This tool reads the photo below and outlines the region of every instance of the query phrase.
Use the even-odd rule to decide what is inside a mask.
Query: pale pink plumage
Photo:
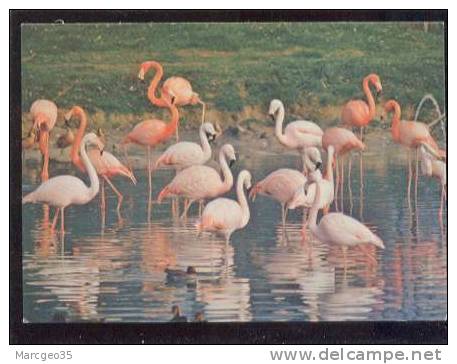
[[[250,189],[251,185],[251,174],[246,170],[244,170],[239,173],[237,183],[237,197],[238,201],[226,198],[218,198],[208,203],[204,210],[201,218],[197,225],[198,231],[209,231],[223,234],[227,242],[229,241],[230,237],[233,232],[246,226],[250,218],[250,213],[249,208],[244,191],[244,188]]]
[[[219,161],[224,178],[222,179],[219,173],[214,169],[210,167],[202,165],[191,166],[179,172],[169,184],[165,186],[158,196],[159,203],[165,198],[171,196],[182,196],[188,198],[190,201],[183,214],[184,217],[191,204],[195,201],[211,198],[221,195],[229,191],[233,184],[233,177],[226,159],[227,157],[231,163],[236,160],[235,153],[233,146],[229,144],[225,144],[221,149],[219,155]]]
[[[99,180],[95,169],[91,163],[86,152],[86,146],[93,144],[99,148],[98,153],[103,149],[103,145],[94,132],[86,135],[83,139],[80,150],[82,160],[90,179],[90,185],[88,188],[83,181],[76,177],[70,175],[66,175],[54,177],[44,182],[34,191],[23,197],[22,203],[41,203],[48,204],[57,208],[53,224],[54,228],[58,214],[58,210],[61,210],[61,227],[63,233],[64,219],[64,208],[72,204],[76,204],[80,205],[85,204],[92,200],[99,191]]]
[[[361,244],[372,244],[384,250],[384,245],[381,239],[363,224],[357,220],[341,213],[331,213],[324,215],[317,225],[317,216],[319,208],[319,200],[321,192],[319,183],[321,179],[320,174],[314,174],[309,176],[308,183],[316,182],[316,192],[315,199],[311,208],[308,222],[309,228],[314,236],[323,243],[342,245],[345,249],[349,246],[355,246]]]
[[[316,147],[320,148],[322,145],[322,139],[323,131],[318,125],[310,121],[301,120],[288,123],[283,132],[282,127],[284,120],[284,106],[280,100],[275,99],[270,102],[269,113],[275,121],[275,133],[280,143],[289,148],[298,150],[310,147]]]
[[[180,142],[172,145],[165,150],[156,162],[155,169],[159,168],[163,166],[168,166],[178,170],[194,165],[198,165],[205,164],[211,157],[211,147],[209,143],[209,137],[212,141],[216,136],[216,131],[211,123],[203,123],[200,128],[199,134],[201,145],[191,142]]]

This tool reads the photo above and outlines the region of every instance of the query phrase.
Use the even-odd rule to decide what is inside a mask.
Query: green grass
[[[424,32],[421,23],[259,23],[230,24],[218,23],[180,24],[153,23],[149,24],[105,24],[27,25],[22,28],[22,105],[26,111],[36,98],[49,98],[65,109],[78,103],[91,113],[102,112],[109,118],[109,114],[142,115],[146,112],[158,112],[145,97],[147,87],[136,80],[139,64],[143,61],[153,59],[163,63],[165,76],[179,75],[190,79],[194,89],[209,105],[209,109],[221,112],[237,113],[249,104],[265,111],[271,98],[281,98],[287,107],[300,107],[307,112],[307,117],[322,118],[326,108],[339,109],[346,100],[355,97],[363,97],[360,80],[368,73],[375,72],[380,75],[384,91],[383,99],[397,98],[404,107],[415,105],[425,93],[432,93],[443,107],[445,91],[444,64],[444,40],[442,24],[432,24],[428,33]]]

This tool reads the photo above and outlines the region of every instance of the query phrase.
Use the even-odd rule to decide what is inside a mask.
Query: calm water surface
[[[354,154],[351,189],[345,186],[342,206],[345,212],[363,221],[380,235],[387,248],[377,254],[378,266],[372,266],[358,250],[349,250],[346,273],[340,248],[319,243],[308,234],[305,240],[301,235],[301,210],[290,211],[285,232],[280,224],[280,206],[271,200],[260,195],[251,206],[251,221],[246,228],[233,234],[230,244],[210,235],[196,236],[195,226],[197,210],[192,208],[188,221],[184,222],[172,218],[170,200],[161,205],[153,205],[152,219],[147,223],[147,179],[144,170],[135,170],[139,183],[134,187],[124,178],[114,178],[114,183],[126,195],[120,217],[116,213],[116,196],[107,188],[107,211],[104,225],[99,208],[99,196],[86,206],[74,206],[66,210],[66,232],[64,239],[50,232],[45,207],[38,205],[26,205],[23,209],[23,258],[24,316],[30,322],[48,322],[66,317],[68,321],[146,322],[171,320],[171,306],[177,304],[189,319],[200,310],[208,321],[293,321],[366,320],[443,320],[447,314],[446,220],[441,224],[438,218],[439,200],[439,186],[436,180],[420,178],[417,206],[412,193],[411,208],[406,197],[406,164],[394,156],[402,150],[394,150],[380,161],[378,156],[367,153],[364,157],[364,188],[359,184],[359,158]],[[298,167],[298,157],[260,153],[251,159],[240,153],[241,159],[234,169],[235,175],[243,168],[251,169],[256,182],[278,167]],[[196,282],[171,281],[164,272],[165,267],[184,269],[191,265],[198,271]],[[38,185],[39,167],[29,163],[23,166],[23,193],[29,192]],[[154,196],[173,176],[173,171],[159,171],[154,178]],[[57,166],[51,163],[51,175],[76,173],[68,163]]]

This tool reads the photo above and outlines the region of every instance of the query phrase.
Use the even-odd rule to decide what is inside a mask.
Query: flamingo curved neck
[[[368,120],[372,120],[374,118],[376,110],[375,109],[375,103],[374,98],[370,89],[369,84],[371,82],[369,78],[365,78],[363,82],[363,89],[365,94],[367,98],[368,104],[369,109]]]
[[[222,188],[225,192],[225,190],[229,190],[233,184],[233,176],[229,167],[227,163],[225,154],[224,149],[221,149],[220,153],[219,154],[219,161],[222,171],[224,178]]]
[[[166,136],[170,136],[175,133],[176,130],[178,125],[179,117],[179,113],[177,107],[174,105],[167,105],[170,111],[171,115],[171,119],[169,123],[167,123],[166,128]]]
[[[72,115],[76,115],[80,121],[79,127],[73,142],[72,148],[70,152],[70,157],[72,161],[77,167],[80,171],[84,172],[86,171],[85,166],[80,157],[79,152],[82,146],[81,144],[87,125],[87,117],[83,109],[79,106],[75,106],[72,110]]]
[[[210,158],[211,158],[211,147],[209,143],[208,139],[206,136],[206,134],[202,126],[200,129],[200,137],[203,154],[204,159],[207,160]]]
[[[282,145],[287,145],[287,139],[283,133],[282,130],[285,114],[284,106],[282,104],[278,109],[276,118],[275,123],[276,121],[275,128],[275,132],[276,136]]]
[[[156,72],[148,88],[147,96],[151,103],[155,105],[160,107],[164,107],[168,106],[165,102],[161,96],[161,98],[157,98],[155,94],[159,83],[163,76],[163,69],[161,65],[157,62],[152,61],[148,63],[147,64],[146,72],[151,68],[155,69],[157,71]]]
[[[319,208],[319,203],[321,192],[320,180],[315,182],[316,186],[315,197],[311,208],[309,214],[308,222],[308,226],[310,230],[314,235],[318,235],[317,217]]]
[[[247,177],[243,175],[241,178],[239,176],[237,183],[237,195],[238,201],[241,207],[242,212],[243,224],[247,224],[249,220],[250,216],[249,206],[244,192],[244,186],[246,178]]]
[[[90,187],[89,185],[88,190],[87,201],[88,201],[92,200],[99,191],[99,180],[96,171],[89,158],[86,152],[86,147],[85,143],[83,143],[80,148],[80,150],[82,162],[89,176],[90,182]]]

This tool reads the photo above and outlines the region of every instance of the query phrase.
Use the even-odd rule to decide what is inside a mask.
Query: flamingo
[[[334,192],[333,169],[332,165],[334,157],[334,147],[330,145],[327,151],[327,159],[326,170],[323,178],[320,180],[321,194],[319,202],[319,209],[323,209],[325,215],[327,214],[330,206],[334,199]],[[289,209],[294,209],[300,206],[306,208],[310,208],[314,202],[316,191],[316,187],[315,183],[309,185],[306,195],[305,192],[305,182],[295,192],[289,204]],[[321,166],[316,165],[316,171],[311,172],[313,173],[322,174],[318,168]]]
[[[325,129],[322,139],[322,147],[328,150],[329,146],[333,146],[336,163],[336,175],[335,198],[336,200],[338,196],[339,186],[341,183],[342,192],[343,194],[344,170],[344,161],[342,157],[346,154],[354,150],[363,151],[365,148],[365,144],[355,136],[353,132],[347,129],[338,127],[333,127]],[[338,160],[341,156],[341,178],[340,179]],[[350,171],[351,159],[348,166]]]
[[[122,175],[128,178],[136,185],[137,181],[132,171],[121,163],[114,155],[106,151],[102,154],[98,153],[93,150],[88,150],[88,156],[98,175],[103,178],[102,182],[101,201],[101,207],[104,212],[105,210],[105,198],[104,181],[106,181],[118,197],[117,211],[119,212],[123,197],[123,196],[109,179],[117,175]],[[75,116],[80,119],[79,127],[73,142],[70,152],[70,157],[74,165],[82,172],[86,172],[86,168],[84,163],[81,160],[78,150],[80,150],[82,140],[87,124],[87,116],[84,110],[79,106],[73,106],[65,116],[65,119],[67,124],[72,117]]]
[[[305,148],[312,147],[316,147],[320,148],[322,145],[322,139],[323,131],[318,125],[311,121],[300,120],[288,123],[283,133],[282,128],[284,120],[284,116],[285,112],[283,103],[277,99],[273,99],[270,103],[269,110],[269,114],[275,122],[275,133],[277,138],[281,144],[290,149],[298,150],[299,151]]]
[[[362,83],[362,87],[367,99],[368,103],[363,100],[349,100],[343,107],[341,115],[342,123],[348,126],[360,128],[360,140],[363,140],[363,128],[367,126],[373,119],[376,111],[375,106],[375,101],[372,93],[370,89],[370,84],[374,85],[378,94],[382,92],[382,87],[380,79],[378,75],[373,73],[365,77]]]
[[[180,142],[172,145],[157,159],[154,170],[164,166],[172,166],[177,172],[192,165],[198,165],[205,164],[211,157],[212,153],[210,143],[215,140],[217,134],[212,123],[204,123],[200,126],[199,137],[200,135],[201,147],[199,144],[191,142]],[[175,209],[175,202],[173,199],[172,210],[173,212]]]
[[[203,123],[200,127],[199,134],[201,145],[191,142],[181,142],[174,144],[167,148],[163,154],[158,159],[155,165],[155,169],[165,166],[169,166],[174,168],[177,170],[181,170],[189,166],[205,164],[211,157],[211,149],[210,142],[214,141],[217,135],[213,125],[210,123]]]
[[[168,140],[174,133],[178,125],[179,118],[179,114],[178,110],[174,104],[175,98],[171,97],[171,103],[166,102],[171,114],[171,120],[167,123],[161,120],[153,119],[146,120],[136,125],[132,131],[125,136],[121,143],[127,157],[126,144],[133,143],[147,147],[147,156],[148,160],[147,164],[149,191],[149,202],[151,201],[152,189],[151,148],[159,144]]]
[[[64,234],[64,209],[68,206],[74,204],[79,205],[83,205],[88,203],[95,197],[99,190],[99,180],[96,171],[89,158],[86,152],[86,147],[93,145],[98,148],[97,153],[103,154],[104,145],[94,133],[88,133],[82,140],[80,151],[83,164],[88,173],[90,181],[89,187],[79,178],[69,175],[60,175],[43,182],[36,190],[23,197],[22,204],[31,203],[42,203],[50,205],[56,208],[56,210],[52,225],[53,230],[56,225],[59,213],[60,211],[61,219],[61,233]]]
[[[429,126],[422,122],[408,121],[401,120],[401,109],[399,103],[394,100],[390,100],[385,104],[384,109],[385,113],[393,112],[391,131],[393,141],[408,148],[408,202],[410,194],[412,174],[411,157],[411,149],[416,149],[416,192],[417,190],[417,180],[418,162],[419,160],[418,155],[420,146],[424,146],[435,158],[440,160],[446,156],[446,152],[440,149],[438,145],[431,135],[429,130]]]
[[[421,166],[422,174],[426,176],[432,177],[436,177],[440,182],[441,186],[441,190],[440,207],[439,214],[441,217],[443,209],[444,201],[446,197],[446,190],[447,178],[446,163],[440,160],[437,160],[433,155],[433,151],[430,151],[428,145],[424,144],[419,147],[419,153],[421,162]]]
[[[222,179],[219,173],[214,169],[208,166],[202,165],[197,165],[191,166],[179,172],[169,184],[162,189],[158,196],[158,202],[161,203],[164,198],[171,196],[183,196],[190,200],[184,206],[184,211],[181,218],[187,217],[187,212],[193,202],[216,197],[227,192],[232,188],[233,182],[233,177],[230,168],[236,160],[235,151],[231,144],[224,144],[219,153],[219,163],[221,167],[224,179]],[[229,160],[229,164],[227,164],[227,157]]]
[[[49,164],[49,134],[57,120],[57,107],[55,103],[51,101],[42,99],[33,102],[30,110],[33,121],[33,129],[35,129],[39,142],[39,148],[43,158],[43,165],[41,175],[42,182],[49,179],[49,174],[48,170]]]
[[[250,189],[252,184],[250,171],[244,170],[239,173],[237,181],[237,197],[238,201],[226,198],[218,198],[208,203],[204,209],[200,221],[196,223],[198,232],[209,231],[223,234],[227,244],[229,241],[232,233],[237,230],[244,228],[247,224],[249,222],[250,216],[249,206],[243,188]]]
[[[305,191],[311,183],[315,182],[316,190],[314,201],[309,213],[308,225],[311,232],[315,238],[324,243],[331,244],[336,244],[342,247],[345,265],[346,268],[346,257],[348,247],[358,246],[370,259],[373,259],[366,250],[361,247],[361,244],[372,244],[380,249],[384,249],[384,245],[383,241],[362,223],[355,219],[342,213],[333,212],[324,215],[317,225],[317,218],[319,207],[319,201],[321,197],[321,182],[322,177],[320,173],[311,173],[306,184]]]
[[[250,192],[249,196],[253,201],[258,193],[264,195],[269,196],[281,204],[282,221],[283,227],[285,226],[288,209],[294,209],[290,205],[295,193],[298,188],[303,186],[306,181],[306,176],[302,173],[296,170],[287,168],[281,168],[271,173],[252,188]],[[311,147],[304,150],[304,154],[303,159],[305,163],[303,167],[305,171],[312,171],[319,167],[322,163],[320,152],[317,148]]]
[[[143,81],[148,70],[152,68],[156,70],[156,74],[151,81],[147,95],[152,104],[161,107],[168,107],[167,103],[170,103],[172,98],[175,99],[174,103],[178,106],[201,104],[202,106],[202,123],[204,123],[205,113],[205,103],[201,101],[197,93],[193,92],[192,87],[189,81],[181,77],[169,77],[163,84],[161,91],[161,98],[156,98],[155,93],[159,83],[163,76],[163,69],[160,63],[153,61],[147,61],[141,64],[138,78]],[[176,130],[176,140],[179,141],[178,128]]]

